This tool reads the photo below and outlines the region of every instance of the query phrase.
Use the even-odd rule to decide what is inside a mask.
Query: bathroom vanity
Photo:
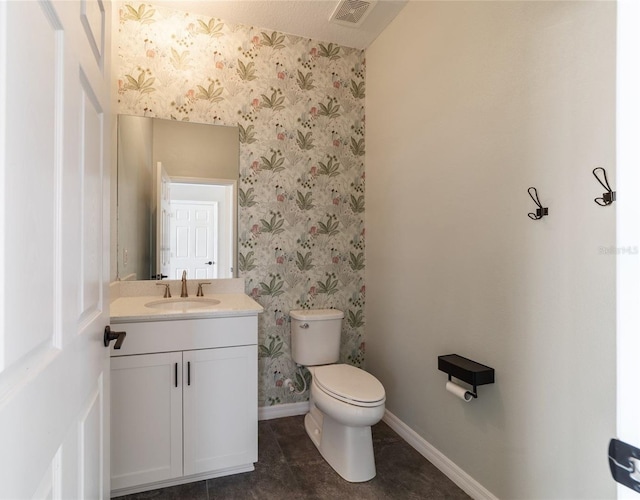
[[[237,293],[237,280],[219,280],[223,288],[228,285],[224,293],[207,293],[206,297],[195,298],[197,282],[188,284],[194,287],[188,299],[163,299],[161,291],[153,282],[120,283],[119,296],[111,303],[111,329],[127,333],[120,350],[111,345],[111,480],[112,497],[209,478],[253,470],[257,457],[257,319],[262,307],[243,293]]]

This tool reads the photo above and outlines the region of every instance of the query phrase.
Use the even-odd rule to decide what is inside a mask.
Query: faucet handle
[[[169,283],[156,283],[157,286],[165,286],[164,296],[162,297],[167,298],[171,298],[170,285]]]
[[[210,282],[200,282],[199,284],[198,282],[197,296],[200,297],[204,296],[202,288],[203,285],[207,285],[212,283]]]

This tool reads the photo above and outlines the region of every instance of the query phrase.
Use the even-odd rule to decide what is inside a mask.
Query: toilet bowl
[[[380,421],[384,413],[385,393],[381,383],[374,377],[365,371],[347,364],[337,364],[335,365],[326,365],[312,369],[311,397],[318,408],[340,423],[349,426],[370,426]]]
[[[374,376],[359,368],[345,364],[326,364],[336,362],[339,356],[339,343],[343,315],[342,311],[331,310],[291,311],[291,326],[292,354],[294,361],[307,367],[312,375],[310,402],[310,411],[305,417],[305,427],[309,436],[327,462],[346,480],[352,482],[362,482],[372,479],[376,474],[371,433],[371,426],[380,421],[384,413],[386,396],[383,386]]]

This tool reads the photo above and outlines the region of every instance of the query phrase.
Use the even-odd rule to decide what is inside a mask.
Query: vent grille
[[[357,27],[361,25],[364,20],[373,8],[377,0],[343,0],[338,5],[328,21],[351,27]]]

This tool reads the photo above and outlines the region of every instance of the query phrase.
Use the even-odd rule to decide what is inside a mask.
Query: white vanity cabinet
[[[111,329],[127,331],[127,336],[120,350],[111,349],[111,489],[114,496],[251,470],[257,459],[257,316],[219,318],[115,324]]]
[[[257,461],[257,346],[247,346],[191,351],[183,352],[183,364],[189,373],[183,379],[183,434],[184,474],[189,475],[239,466]]]
[[[163,353],[117,357],[111,359],[111,484],[112,490],[181,477],[183,473],[182,454],[182,383],[175,384],[175,366],[182,366],[182,352]]]

